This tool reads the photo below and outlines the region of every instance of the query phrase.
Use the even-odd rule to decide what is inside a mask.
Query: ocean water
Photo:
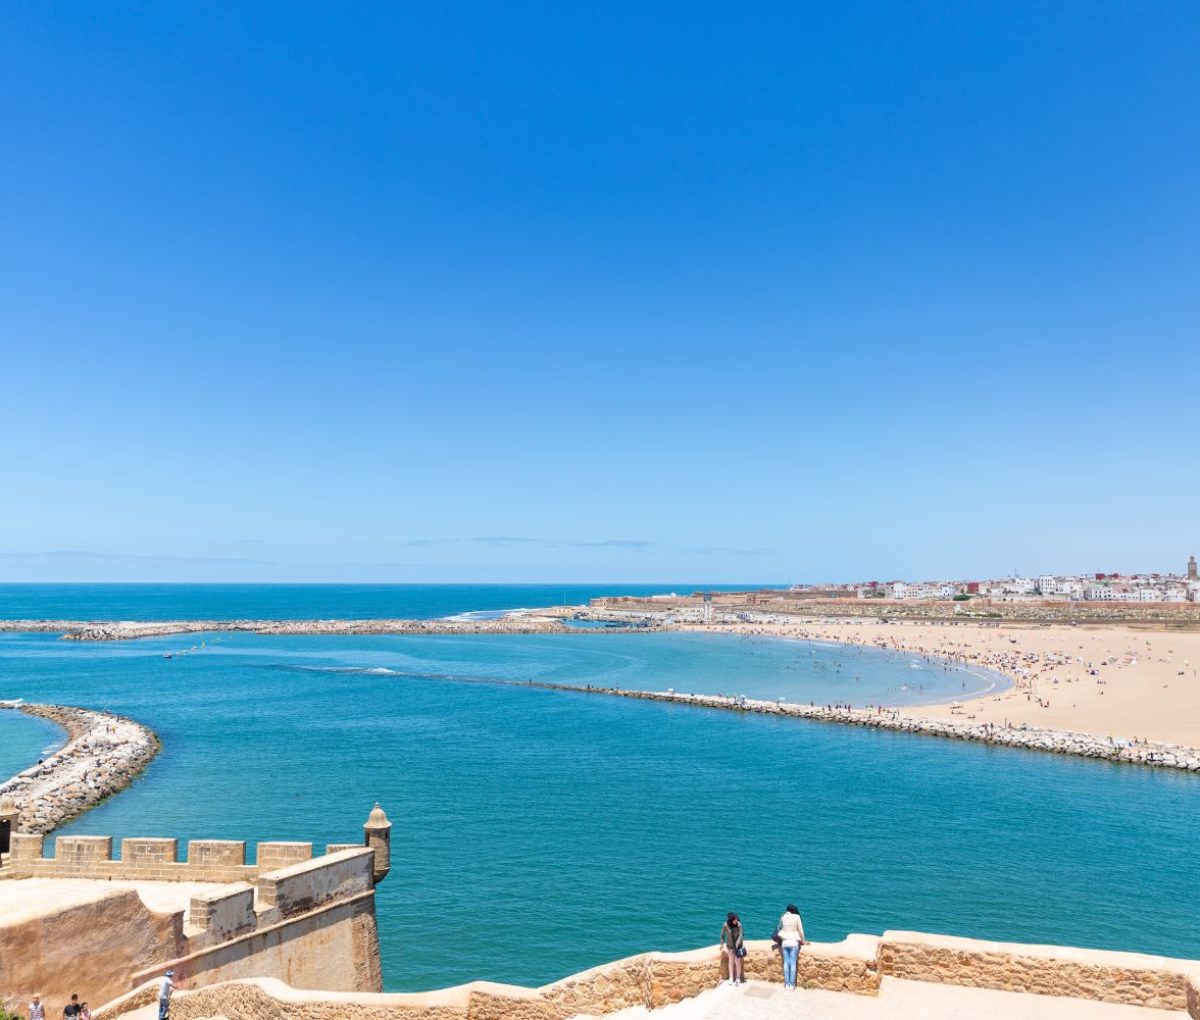
[[[63,745],[63,731],[53,723],[12,710],[0,710],[0,782],[23,770]]]
[[[562,585],[301,584],[8,584],[0,584],[0,619],[142,620],[201,619],[302,619],[437,618],[465,613],[492,615],[504,610],[584,603],[592,598],[610,595],[688,594],[703,587],[707,590],[741,590],[759,588],[761,584],[705,585],[684,583],[660,585]]]
[[[843,727],[528,687],[528,679],[856,702],[912,700],[983,688],[993,679],[880,652],[716,635],[609,633],[495,636],[266,637],[222,634],[110,644],[61,643],[52,635],[0,635],[0,696],[105,706],[144,720],[162,736],[165,750],[135,786],[62,830],[71,833],[343,842],[355,840],[375,799],[393,820],[393,869],[378,891],[386,986],[391,990],[431,989],[478,977],[536,985],[633,952],[714,944],[725,910],[738,909],[754,937],[767,937],[784,903],[796,901],[814,940],[900,928],[1200,957],[1194,905],[1200,862],[1200,784],[1195,776]],[[0,745],[19,716],[2,712]]]

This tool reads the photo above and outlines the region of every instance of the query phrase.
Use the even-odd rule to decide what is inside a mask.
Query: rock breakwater
[[[220,632],[244,632],[275,635],[457,634],[502,634],[578,633],[565,627],[557,617],[523,614],[485,620],[442,619],[284,620],[243,619],[239,620],[122,621],[0,620],[0,632],[61,633],[64,640],[97,641],[130,640],[149,637]],[[604,629],[586,633],[605,633]]]
[[[1200,749],[1184,746],[1143,741],[1133,742],[1069,731],[1027,726],[999,726],[991,724],[971,724],[903,715],[892,709],[862,709],[823,705],[807,705],[724,696],[666,692],[650,692],[600,687],[533,683],[545,688],[689,705],[705,708],[791,717],[875,729],[880,729],[1116,762],[1174,769],[1200,773]]]
[[[0,784],[0,800],[10,799],[19,809],[17,827],[20,831],[43,834],[48,833],[125,788],[149,763],[162,747],[158,739],[150,729],[132,720],[106,712],[68,706],[31,704],[21,706],[22,711],[57,723],[67,731],[68,741],[58,752]]]

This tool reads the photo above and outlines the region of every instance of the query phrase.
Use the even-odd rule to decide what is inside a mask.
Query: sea
[[[263,636],[220,632],[112,643],[63,642],[54,634],[0,634],[0,697],[104,707],[141,720],[161,735],[165,749],[134,786],[65,827],[60,833],[247,840],[354,841],[376,800],[393,820],[392,870],[377,892],[385,988],[398,991],[441,987],[476,978],[535,986],[631,953],[714,945],[726,910],[739,910],[751,936],[767,938],[785,903],[796,902],[815,941],[893,928],[1200,957],[1195,907],[1200,860],[1200,776],[819,723],[539,688],[529,681],[734,694],[816,703],[905,704],[993,695],[1006,682],[994,674],[874,649],[729,634],[565,632],[560,635]],[[600,594],[685,592],[697,585],[658,586],[0,585],[0,617],[54,619],[445,617],[580,602]],[[59,746],[58,730],[18,713],[0,710],[0,774],[9,775]]]

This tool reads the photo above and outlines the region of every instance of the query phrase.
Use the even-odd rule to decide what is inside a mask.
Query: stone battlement
[[[234,840],[191,840],[186,843],[186,859],[179,860],[179,839],[159,837],[139,837],[122,839],[120,858],[114,857],[114,839],[110,836],[59,836],[54,839],[54,856],[45,856],[47,837],[39,832],[12,832],[3,877],[223,883],[238,882],[254,883],[260,876],[310,861],[324,862],[347,850],[372,850],[372,881],[381,881],[390,867],[390,823],[377,804],[364,827],[363,844],[329,844],[323,857],[314,858],[313,842],[259,842],[255,848],[255,864],[247,863],[247,842]]]
[[[10,868],[10,877],[77,878],[141,881],[215,882],[255,882],[259,876],[293,865],[314,860],[313,844],[297,842],[259,842],[255,848],[255,863],[247,864],[247,842],[232,840],[193,840],[186,842],[186,859],[179,859],[179,840],[174,838],[143,837],[123,839],[120,844],[120,857],[114,857],[114,839],[110,836],[60,836],[53,839],[54,853],[49,858],[44,853],[48,838],[40,834],[18,832],[11,835],[10,854],[5,858]],[[364,849],[365,845],[330,844],[324,858],[350,848]]]
[[[53,840],[53,856],[46,857],[47,837],[39,833],[13,832],[0,880],[0,1006],[10,994],[19,999],[37,990],[63,998],[70,990],[59,987],[65,975],[91,989],[95,1000],[112,998],[171,969],[194,987],[251,976],[283,975],[300,986],[377,992],[381,979],[373,892],[390,868],[390,823],[377,804],[364,826],[361,844],[331,843],[321,855],[307,842],[259,842],[254,848],[254,863],[247,863],[247,843],[236,840],[190,840],[182,861],[178,838],[144,837],[122,839],[116,858],[112,836],[60,836]],[[41,948],[35,955],[21,950],[34,943]]]

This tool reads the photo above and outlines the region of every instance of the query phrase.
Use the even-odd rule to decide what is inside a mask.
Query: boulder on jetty
[[[1126,763],[1168,768],[1200,773],[1200,749],[1146,741],[1132,742],[1068,731],[1028,726],[998,726],[990,723],[971,724],[908,716],[887,708],[863,709],[824,705],[807,705],[715,695],[703,695],[674,692],[652,692],[607,688],[544,684],[548,688],[604,694],[629,698],[678,703],[723,710],[787,716],[825,722],[902,732]]]
[[[58,752],[0,784],[0,799],[12,802],[19,810],[16,828],[21,831],[40,834],[48,833],[128,786],[161,749],[160,741],[150,729],[134,721],[111,713],[69,706],[31,704],[19,706],[23,712],[55,722],[66,730],[69,740]]]

